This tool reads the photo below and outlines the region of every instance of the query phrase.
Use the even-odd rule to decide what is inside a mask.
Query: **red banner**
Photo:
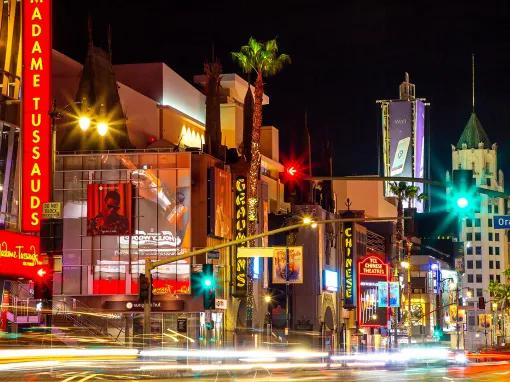
[[[48,257],[40,255],[40,242],[39,237],[33,236],[7,231],[0,231],[0,277],[5,276],[13,278],[23,277],[29,279],[34,279],[42,277],[50,272],[48,261]]]
[[[51,0],[23,0],[22,39],[22,55],[23,67],[22,76],[23,82],[22,95],[23,115],[22,126],[23,148],[22,171],[22,205],[21,212],[22,230],[34,232],[39,231],[43,203],[50,201],[51,177],[51,123],[49,113],[51,105]]]

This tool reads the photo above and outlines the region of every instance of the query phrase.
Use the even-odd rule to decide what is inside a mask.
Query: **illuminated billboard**
[[[231,239],[232,234],[231,230],[232,220],[232,203],[231,180],[230,172],[215,167],[208,170],[208,182],[209,180],[208,195],[209,202],[208,209],[208,229],[209,233],[217,237],[228,239]]]
[[[359,326],[364,327],[381,327],[387,325],[389,311],[387,307],[387,297],[384,306],[379,305],[379,290],[380,282],[384,281],[384,290],[383,294],[387,296],[388,290],[388,284],[387,284],[389,273],[388,266],[379,256],[373,255],[363,256],[358,263],[358,318]]]
[[[89,184],[87,187],[87,235],[91,236],[98,235],[130,235],[132,232],[132,187],[130,183],[116,183],[112,184]]]
[[[21,225],[23,231],[35,232],[39,231],[43,203],[50,201],[51,177],[51,125],[49,113],[52,107],[51,102],[51,0],[42,1],[22,0],[23,11],[22,28],[22,59],[23,65],[22,76],[23,80],[22,97],[22,151],[23,155],[22,166],[22,192]]]
[[[279,247],[274,249],[274,252],[272,264],[272,284],[283,284],[287,283],[292,284],[299,284],[303,283],[303,246],[293,246],[291,247]],[[288,251],[288,260],[287,257],[287,249]]]

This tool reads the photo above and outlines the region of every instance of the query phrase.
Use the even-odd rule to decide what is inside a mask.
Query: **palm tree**
[[[238,63],[242,70],[246,73],[255,72],[256,76],[253,112],[253,121],[251,145],[251,156],[248,180],[248,235],[252,235],[256,233],[257,202],[258,192],[258,181],[260,169],[260,131],[262,123],[262,104],[264,89],[264,77],[272,76],[279,72],[286,63],[290,63],[290,57],[285,54],[279,54],[276,39],[270,40],[266,42],[261,42],[252,37],[250,37],[247,45],[242,46],[239,52],[231,52],[234,61]]]
[[[504,311],[510,308],[510,269],[506,269],[503,273],[507,279],[507,283],[502,283],[491,280],[489,286],[489,291],[493,297],[495,302],[496,302],[502,311]]]

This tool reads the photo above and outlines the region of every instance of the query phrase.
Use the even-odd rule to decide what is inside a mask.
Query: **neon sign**
[[[353,222],[345,222],[343,228],[343,238],[342,243],[344,255],[343,265],[344,271],[344,307],[348,309],[356,307],[355,288],[355,258],[353,242],[354,239],[353,234]]]
[[[388,293],[388,265],[379,256],[371,255],[363,257],[358,264],[358,322],[361,327],[379,327],[387,325],[389,311],[387,307]],[[386,295],[386,304],[379,304],[380,289],[381,287],[385,289],[381,292]]]
[[[51,174],[48,173],[51,167],[51,131],[49,111],[51,107],[51,91],[50,87],[51,73],[51,0],[23,0],[22,40],[23,82],[23,109],[22,132],[23,139],[22,182],[22,203],[21,214],[22,230],[33,232],[39,231],[43,203],[50,201]]]
[[[26,235],[8,231],[0,231],[0,276],[17,277],[24,277],[29,279],[33,279],[37,276],[42,277],[49,272],[48,259],[46,256],[41,256],[40,251],[40,244],[39,237]]]
[[[247,206],[246,202],[247,198],[246,191],[247,186],[246,177],[242,176],[237,176],[235,183],[235,239],[241,239],[246,237],[247,233]],[[236,269],[235,270],[236,277],[235,278],[235,297],[243,297],[247,295],[247,258],[241,258],[236,255],[235,264]],[[246,242],[238,245],[242,247],[246,246]]]

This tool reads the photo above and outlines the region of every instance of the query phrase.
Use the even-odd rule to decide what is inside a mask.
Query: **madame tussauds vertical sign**
[[[22,221],[22,231],[39,231],[42,212],[42,205],[50,200],[51,175],[51,125],[49,113],[51,106],[51,66],[51,0],[22,0],[23,9],[22,28],[22,59],[23,63],[22,80],[22,103],[23,107],[22,130],[23,147],[22,166],[22,205],[21,209]]]

